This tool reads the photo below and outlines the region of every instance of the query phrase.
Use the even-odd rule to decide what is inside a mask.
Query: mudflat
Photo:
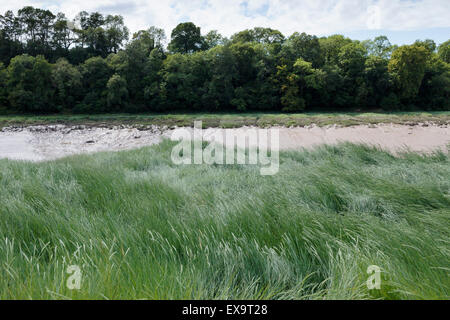
[[[40,161],[50,160],[81,153],[92,153],[102,151],[114,151],[134,149],[159,143],[163,138],[170,138],[173,130],[153,126],[144,130],[131,127],[124,127],[104,128],[56,125],[48,126],[34,126],[22,128],[4,128],[0,135],[0,158],[5,158],[17,160]],[[394,124],[381,124],[377,125],[359,125],[347,127],[331,126],[321,127],[317,126],[297,127],[290,128],[279,127],[280,150],[293,150],[303,148],[310,148],[323,144],[335,144],[341,142],[363,143],[376,146],[395,153],[407,150],[427,153],[437,150],[447,151],[450,145],[450,126],[434,124],[404,125]],[[216,131],[231,130],[235,136],[245,136],[252,126],[232,129],[221,129],[211,128],[202,130],[203,139],[210,142]]]

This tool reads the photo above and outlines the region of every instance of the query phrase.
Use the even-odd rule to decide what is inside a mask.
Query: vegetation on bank
[[[80,12],[72,22],[61,13],[55,15],[49,11],[27,6],[15,13],[8,11],[0,17],[0,112],[25,113],[92,113],[195,112],[250,112],[258,111],[289,112],[316,111],[333,109],[338,111],[382,109],[386,111],[411,110],[450,110],[450,40],[439,45],[428,39],[399,47],[391,44],[385,36],[361,42],[338,35],[319,38],[315,36],[297,32],[287,37],[279,31],[268,28],[255,28],[236,33],[228,40],[213,30],[202,36],[200,28],[189,22],[180,24],[172,31],[169,46],[165,46],[164,30],[154,27],[138,31],[129,39],[129,32],[121,16]]]
[[[255,126],[259,127],[282,126],[288,127],[293,126],[309,126],[314,124],[318,126],[337,125],[341,126],[381,124],[386,123],[402,124],[407,125],[428,124],[446,125],[450,124],[450,111],[440,112],[407,112],[385,113],[292,113],[288,114],[278,113],[186,113],[180,114],[176,113],[170,114],[111,114],[89,115],[46,115],[42,116],[30,115],[18,115],[0,116],[0,128],[12,126],[53,125],[57,124],[72,125],[80,125],[100,127],[110,127],[124,125],[132,126],[137,128],[151,125],[172,127],[193,126],[194,121],[202,121],[204,128],[211,127],[234,128],[245,126]]]
[[[170,157],[173,143],[166,141],[159,145],[132,151],[75,156],[51,162],[35,163],[0,160],[0,299],[7,299],[95,299],[337,299],[448,299],[450,295],[449,266],[450,160],[448,152],[425,155],[405,153],[397,157],[371,147],[346,144],[319,147],[311,151],[281,152],[280,172],[273,176],[260,176],[258,166],[229,165],[225,166],[192,165],[175,166]],[[69,290],[66,285],[68,265],[78,265],[82,271],[81,290]],[[380,290],[368,290],[366,283],[370,264],[382,269]]]

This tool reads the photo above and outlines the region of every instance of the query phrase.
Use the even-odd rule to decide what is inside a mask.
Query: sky
[[[125,23],[132,32],[154,26],[165,29],[167,36],[170,37],[171,30],[180,22],[190,21],[201,27],[203,35],[212,30],[217,30],[223,35],[228,37],[236,32],[255,27],[268,27],[280,30],[286,37],[296,31],[321,36],[340,34],[359,40],[373,38],[379,35],[387,35],[391,43],[400,45],[411,43],[418,39],[432,39],[438,44],[450,39],[450,0],[181,0],[73,0],[69,1],[45,0],[0,0],[0,11],[12,10],[16,11],[26,5],[48,9],[55,13],[63,11],[70,20],[80,11],[98,11],[105,14],[119,14],[124,17]]]

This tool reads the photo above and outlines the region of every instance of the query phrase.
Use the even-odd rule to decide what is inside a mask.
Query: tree
[[[281,53],[281,56],[286,59],[285,63],[289,62],[293,63],[300,58],[308,62],[311,62],[314,67],[318,67],[322,66],[324,62],[324,58],[322,54],[322,50],[320,45],[319,40],[316,36],[312,36],[305,33],[300,34],[296,32],[292,34],[283,46]]]
[[[145,111],[148,101],[144,101],[151,95],[147,89],[154,84],[157,74],[160,70],[162,65],[162,61],[165,57],[162,46],[165,38],[164,30],[153,27],[146,30],[141,30],[133,35],[133,40],[126,46],[125,50],[119,51],[117,54],[108,56],[108,62],[117,74],[126,80],[129,99],[133,102],[134,110],[128,109],[131,111]],[[160,65],[156,67],[155,61],[160,62]],[[159,53],[162,53],[161,62],[159,59]],[[131,103],[127,106],[131,109]]]
[[[418,106],[432,110],[449,110],[449,86],[450,40],[437,47],[433,40],[417,40],[413,45],[398,47],[390,43],[387,37],[383,36],[361,42],[352,40],[341,35],[318,38],[312,35],[295,32],[287,40],[279,30],[260,27],[244,30],[235,34],[228,41],[214,29],[202,37],[200,28],[191,22],[181,23],[172,31],[168,51],[165,50],[166,39],[164,30],[154,27],[134,33],[131,41],[127,42],[129,33],[122,16],[82,11],[70,22],[63,13],[54,14],[48,10],[25,6],[15,14],[10,10],[0,16],[0,112],[5,112],[5,106],[14,112],[53,112],[61,110],[87,113],[117,111],[133,112],[182,110],[211,111],[256,111],[281,110],[288,112],[334,108],[340,110],[382,108],[389,110]]]
[[[285,112],[302,111],[305,109],[306,105],[304,98],[300,96],[300,89],[298,83],[298,77],[294,74],[289,72],[286,65],[278,66],[278,71],[277,76],[279,77],[281,85],[280,90],[282,94],[281,101],[282,107],[283,105],[282,111]]]
[[[234,107],[239,111],[245,111],[255,103],[255,95],[251,93],[254,89],[257,76],[257,70],[256,65],[257,61],[256,48],[255,43],[243,42],[238,42],[231,45],[230,49],[234,57],[235,65],[237,72],[233,80],[233,85],[235,89],[234,96],[230,103]]]
[[[76,42],[76,36],[73,30],[73,23],[69,21],[63,13],[57,13],[56,20],[53,26],[52,46],[56,52],[54,53],[55,58],[65,56],[67,57],[69,50],[70,46]]]
[[[253,99],[252,98],[253,103],[247,107],[251,110],[278,110],[280,107],[280,91],[277,82],[277,64],[279,57],[279,44],[255,44],[253,45],[255,52],[255,61],[254,66],[256,74],[256,78],[253,85],[252,91]]]
[[[75,108],[75,112],[91,112],[95,113],[107,111],[107,103],[106,99],[108,91],[107,90],[107,85],[108,81],[112,75],[112,70],[104,59],[100,57],[92,57],[85,61],[85,62],[81,67],[81,71],[83,78],[83,87],[85,94],[82,103]]]
[[[0,23],[1,29],[3,33],[4,38],[13,41],[18,41],[22,33],[22,30],[20,21],[18,17],[15,17],[14,13],[10,10],[8,10],[4,15],[0,15]]]
[[[392,93],[392,89],[388,71],[388,61],[381,57],[374,55],[368,57],[365,63],[364,72],[365,82],[367,86],[368,90],[367,98],[366,103],[368,107],[375,108],[381,105],[381,103],[385,97]],[[391,96],[390,104],[394,100]]]
[[[196,52],[201,50],[204,45],[204,40],[201,34],[200,28],[191,22],[187,22],[178,24],[176,28],[172,30],[171,37],[171,41],[169,45],[169,50],[174,53],[180,53],[184,54]]]
[[[418,46],[421,46],[427,49],[430,53],[434,53],[436,51],[437,47],[436,43],[434,41],[430,39],[425,39],[427,40],[416,40],[414,44]]]
[[[121,51],[116,54],[111,54],[107,57],[107,61],[112,70],[123,79],[126,79],[128,96],[135,105],[142,105],[144,98],[144,88],[146,85],[146,77],[151,72],[149,68],[149,57],[150,53],[145,49],[135,44],[130,44],[125,51]]]
[[[331,65],[337,65],[339,58],[338,56],[341,48],[348,44],[352,43],[352,40],[345,37],[341,35],[333,35],[326,38],[320,38],[319,41],[323,55],[325,63]]]
[[[97,12],[89,13],[82,11],[77,16],[75,20],[79,27],[74,30],[78,35],[78,43],[82,48],[87,47],[88,51],[91,56],[95,56],[99,55],[105,57],[111,53],[116,53],[122,46],[124,41],[128,40],[129,34],[128,28],[124,24],[123,17],[119,15],[109,15],[105,17],[101,14]]]
[[[323,87],[325,83],[325,74],[320,70],[313,68],[311,63],[299,58],[295,63],[293,67],[293,72],[289,72],[286,66],[278,67],[278,77],[280,78],[282,95],[281,100],[283,107],[282,111],[287,112],[303,111],[304,110],[313,103],[313,96],[315,92],[319,92]]]
[[[232,43],[245,42],[256,42],[264,44],[281,44],[285,41],[285,37],[280,31],[269,28],[258,27],[248,30],[248,29],[235,34],[231,38]]]
[[[128,95],[127,84],[126,80],[119,75],[115,73],[107,82],[107,105],[109,111],[123,111],[123,109],[128,103]]]
[[[128,40],[129,32],[128,28],[124,25],[124,21],[122,16],[118,15],[108,15],[105,20],[105,36],[107,43],[107,53],[117,53],[121,47],[124,41]]]
[[[3,63],[0,62],[0,113],[5,112],[7,108],[8,104],[7,97],[7,71],[3,64]]]
[[[230,102],[234,96],[234,89],[233,80],[238,78],[238,73],[235,56],[229,46],[217,46],[206,52],[205,58],[211,74],[210,78],[205,85],[206,91],[202,97],[203,103],[208,111],[217,111],[225,109],[230,106]]]
[[[179,53],[168,56],[164,63],[163,70],[161,71],[163,75],[160,90],[160,94],[162,98],[161,103],[169,110],[177,109],[194,110],[200,110],[202,106],[202,97],[205,92],[205,83],[209,78],[208,68],[206,66],[205,52],[197,52],[190,55],[184,55]]]
[[[106,56],[106,41],[104,33],[102,27],[105,22],[104,16],[97,12],[89,14],[83,10],[76,16],[75,21],[77,27],[73,30],[78,34],[77,44],[82,48],[87,48],[87,50],[91,56],[99,55]]]
[[[339,52],[337,64],[341,72],[339,72],[341,79],[340,83],[342,86],[337,93],[337,100],[345,104],[341,106],[346,108],[353,107],[364,107],[367,103],[368,90],[367,85],[364,80],[364,69],[367,56],[367,52],[364,46],[358,42],[352,42],[342,47]]]
[[[431,58],[428,60],[424,76],[419,91],[419,103],[423,108],[431,110],[450,110],[450,64],[443,61],[434,53]]]
[[[146,110],[153,110],[151,111],[159,110],[162,103],[160,94],[160,85],[162,81],[163,74],[162,70],[164,65],[164,60],[166,59],[166,55],[162,48],[158,47],[153,49],[150,55],[148,64],[149,70],[146,75],[144,85],[144,91],[143,91]]]
[[[386,36],[379,36],[372,40],[367,40],[362,42],[362,43],[365,47],[366,48],[369,55],[377,57],[384,59],[389,59],[391,55],[394,48]]]
[[[8,69],[8,77],[7,86],[9,94],[8,99],[13,110],[20,112],[52,112],[57,110],[54,103],[54,92],[51,79],[52,68],[51,64],[47,62],[43,56],[32,57],[28,55],[21,55],[12,59]]]
[[[356,77],[362,73],[366,59],[367,55],[367,51],[364,46],[356,42],[352,42],[342,47],[338,55],[338,65],[342,70],[345,75],[349,77]]]
[[[450,40],[448,40],[440,45],[438,49],[438,54],[440,58],[443,61],[447,63],[450,63]]]
[[[70,64],[66,59],[60,58],[56,63],[52,71],[52,83],[56,90],[56,95],[55,100],[58,105],[67,110],[72,109],[81,97],[82,79],[82,75],[78,69]]]
[[[26,6],[18,11],[18,18],[22,26],[22,29],[25,34],[27,46],[27,53],[33,55],[40,54],[44,54],[48,56],[51,50],[51,43],[50,45],[53,22],[56,17],[51,11],[35,8],[31,6]]]
[[[212,30],[207,33],[204,38],[204,49],[207,50],[215,47],[219,45],[224,45],[226,40],[221,34],[219,34],[217,30]]]
[[[130,45],[138,46],[149,54],[153,49],[157,47],[162,49],[166,40],[165,31],[153,26],[146,30],[141,30],[133,34],[133,37]]]
[[[154,43],[154,48],[158,48],[163,49],[167,39],[164,29],[159,28],[154,26],[151,26],[147,31],[151,38],[153,39]]]
[[[0,61],[7,65],[9,64],[11,58],[23,53],[24,53],[24,47],[20,40],[21,35],[22,31],[21,25],[19,20],[12,11],[7,11],[4,16],[0,15]]]
[[[388,69],[394,78],[398,91],[399,97],[404,100],[410,102],[417,97],[418,92],[425,74],[427,60],[430,58],[430,52],[425,47],[418,45],[406,45],[400,47],[394,51],[388,65]]]

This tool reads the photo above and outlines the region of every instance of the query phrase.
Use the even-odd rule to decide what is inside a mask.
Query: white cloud
[[[450,27],[450,1],[446,0],[293,0],[204,0],[179,1],[149,0],[73,0],[69,1],[23,0],[0,0],[0,7],[4,11],[9,9],[16,10],[26,5],[50,9],[54,12],[61,11],[72,19],[79,11],[93,11],[97,10],[104,13],[114,13],[123,15],[127,25],[133,32],[153,25],[164,28],[168,36],[177,23],[184,21],[191,21],[202,27],[203,33],[215,28],[227,36],[244,29],[259,26],[269,27],[280,30],[287,36],[295,31],[305,32],[317,35],[321,35],[369,29],[372,25],[367,22],[372,21],[374,17],[368,14],[368,8],[372,6],[379,8],[379,17],[375,17],[379,28],[386,30],[419,30],[427,28],[444,27]]]

